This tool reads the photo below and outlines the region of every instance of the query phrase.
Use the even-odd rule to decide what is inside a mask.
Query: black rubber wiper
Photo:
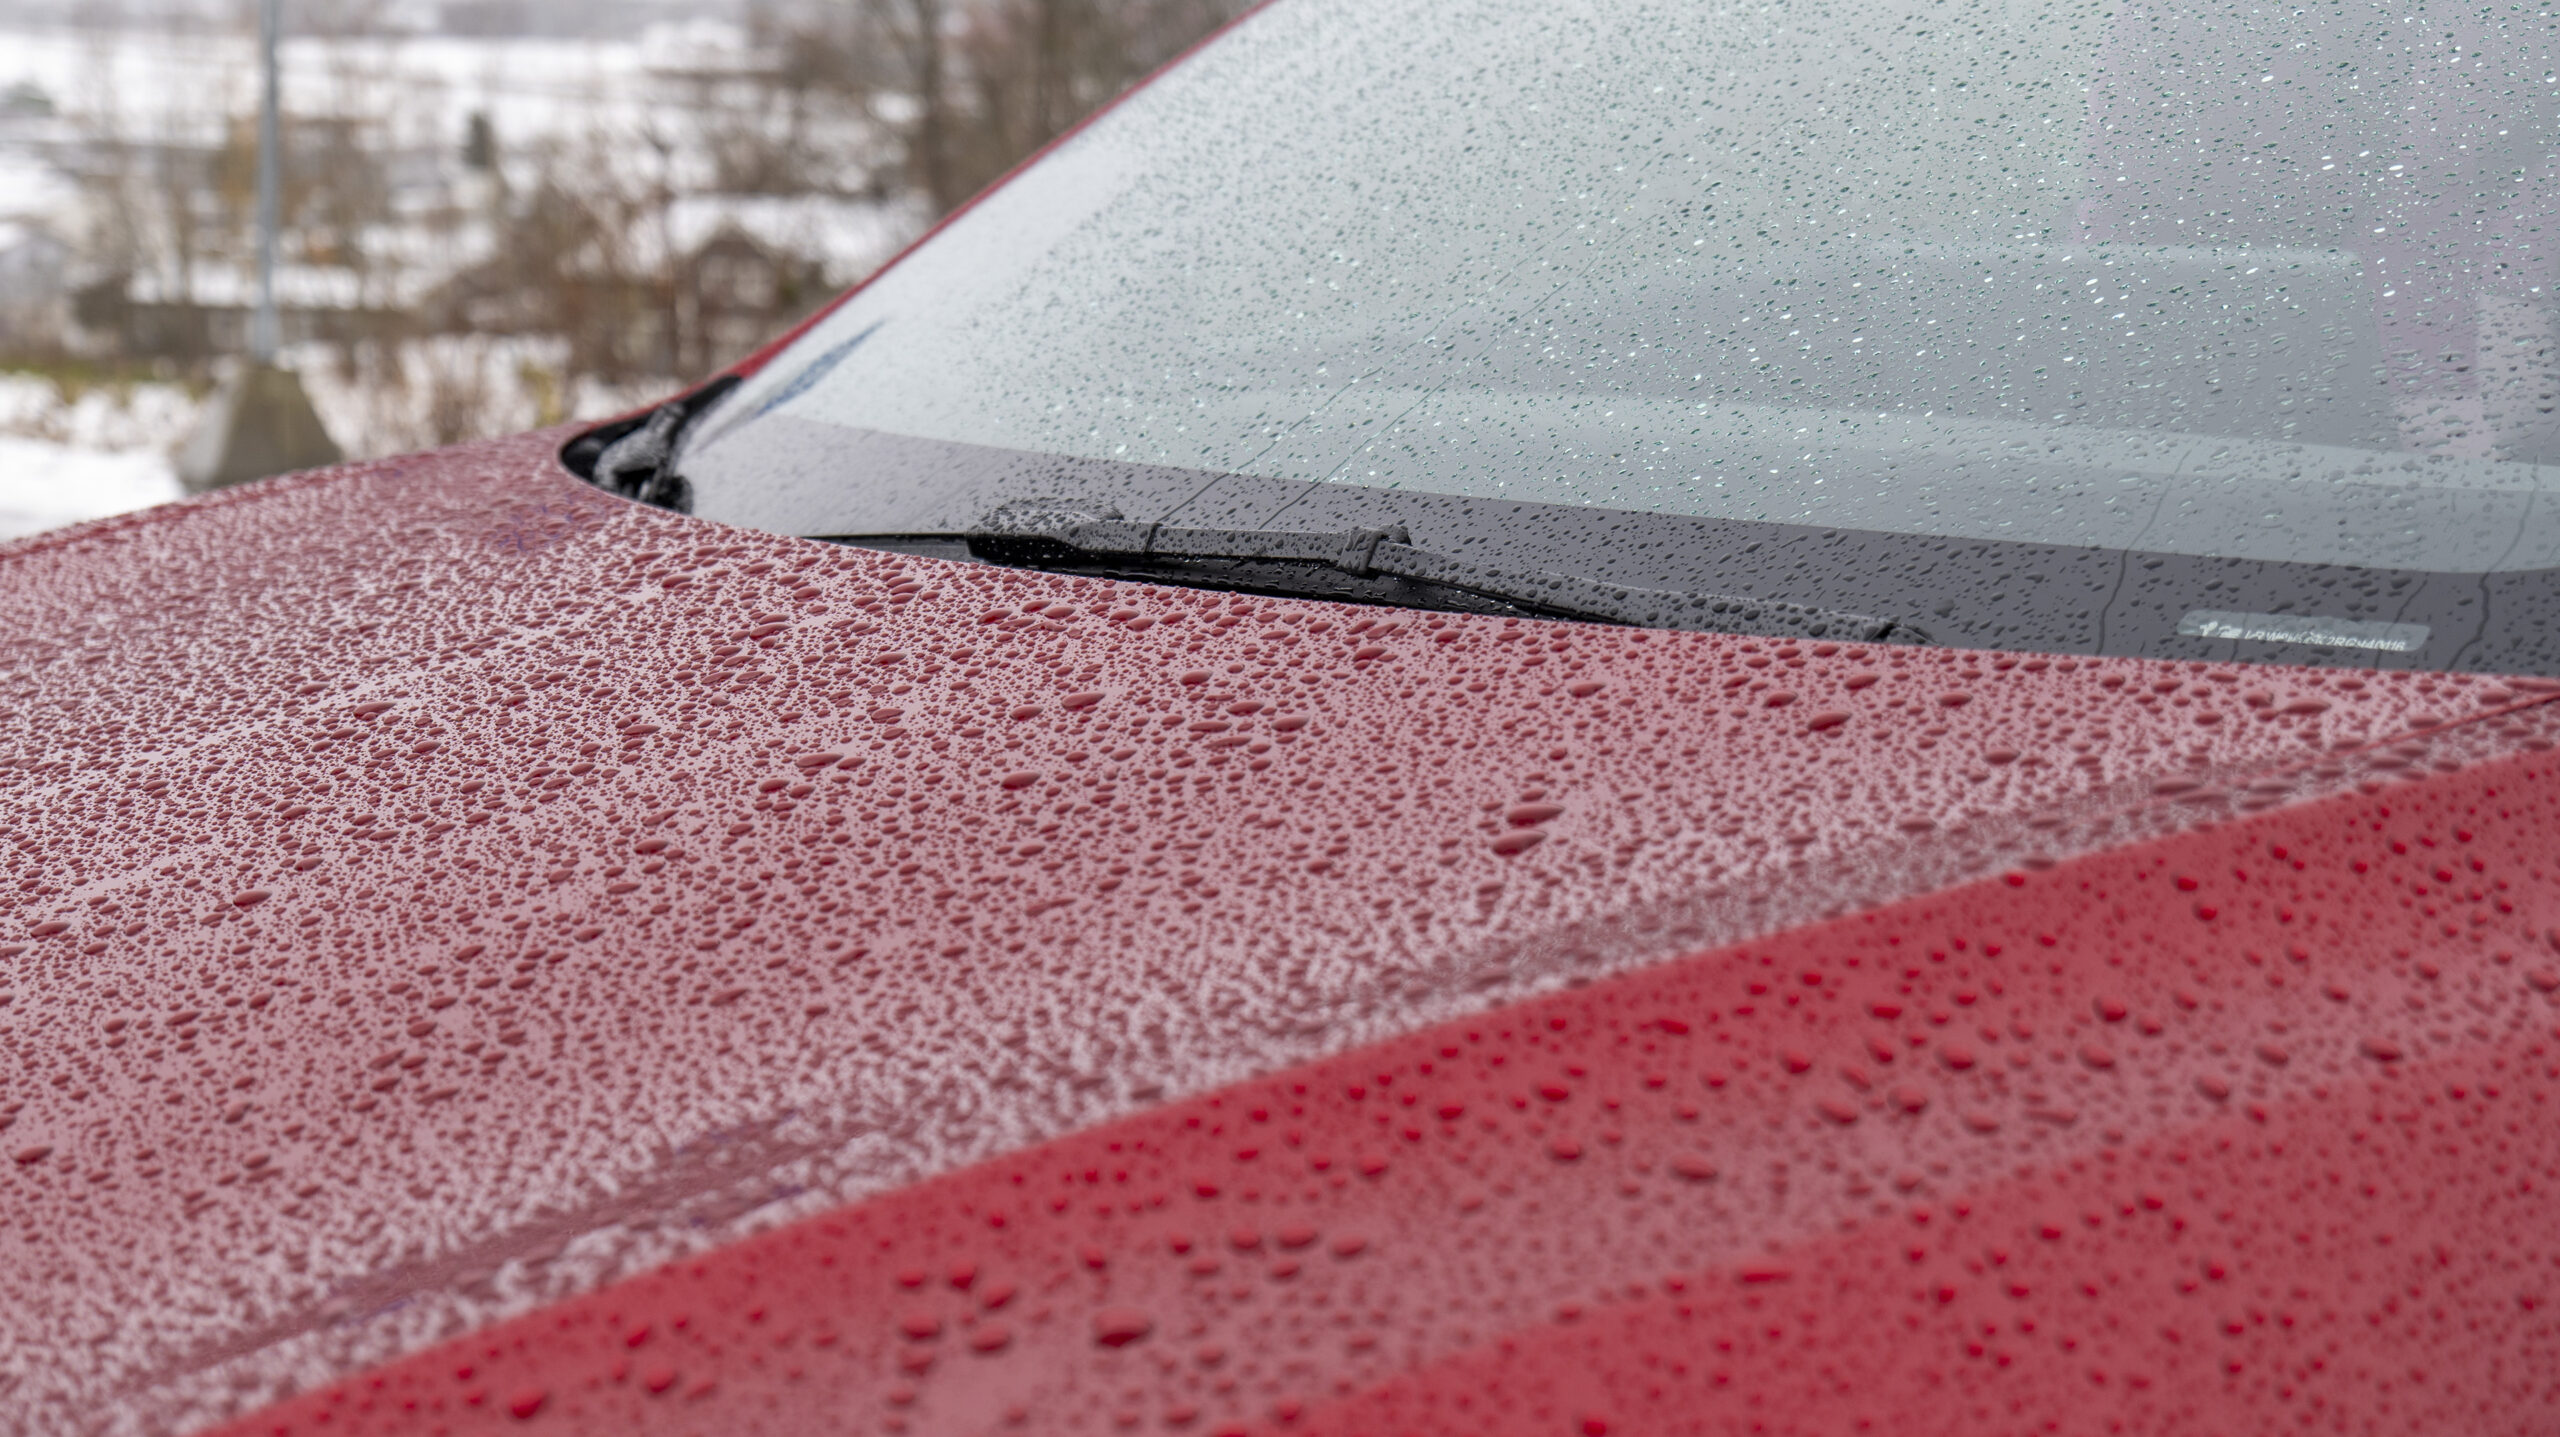
[[[600,488],[646,504],[690,514],[692,486],[675,469],[675,456],[685,432],[741,384],[737,376],[724,376],[638,416],[608,424],[582,434],[562,449],[561,460],[572,472]]]
[[[1115,510],[1069,500],[1033,499],[1005,502],[979,520],[966,537],[971,554],[988,561],[1024,567],[1080,569],[1173,576],[1195,583],[1220,579],[1208,566],[1235,566],[1247,581],[1237,586],[1300,592],[1312,597],[1360,599],[1331,577],[1382,578],[1494,601],[1504,607],[1555,617],[1647,627],[1870,642],[1929,643],[1929,635],[1904,621],[1747,597],[1624,587],[1569,574],[1500,569],[1413,546],[1403,526],[1337,531],[1194,528],[1126,521]]]

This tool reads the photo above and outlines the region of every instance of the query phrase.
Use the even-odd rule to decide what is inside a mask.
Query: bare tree
[[[1085,116],[1248,7],[1250,0],[853,0],[850,4],[762,17],[762,27],[806,66],[805,84],[846,95],[898,146],[905,182],[939,214],[954,208]]]
[[[599,91],[583,129],[510,135],[484,110],[448,135],[420,135],[411,115],[449,113],[416,89],[445,81],[403,67],[386,0],[297,0],[302,49],[286,144],[284,254],[302,295],[328,289],[328,301],[288,301],[288,335],[305,345],[306,375],[352,451],[369,452],[553,420],[708,373],[802,317],[921,222],[948,211],[1246,6],[1250,0],[758,0],[746,41],[650,71],[651,104],[631,107]],[[126,355],[197,380],[228,345],[248,243],[255,154],[247,87],[208,86],[138,102],[102,55],[80,175],[92,231],[79,248],[94,270],[73,311],[84,346],[109,333]],[[34,352],[12,336],[14,363]]]

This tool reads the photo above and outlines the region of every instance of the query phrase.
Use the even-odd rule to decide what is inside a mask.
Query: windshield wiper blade
[[[1199,528],[1127,521],[1114,509],[1070,500],[1030,499],[1004,502],[979,520],[966,537],[973,554],[991,561],[1028,567],[1084,566],[1146,571],[1203,561],[1303,567],[1362,579],[1383,578],[1459,592],[1548,616],[1647,627],[1868,642],[1930,643],[1928,634],[1906,621],[1742,596],[1634,588],[1563,573],[1503,569],[1416,547],[1403,526],[1331,531]]]
[[[691,485],[676,469],[677,457],[687,431],[740,385],[741,379],[730,374],[660,405],[646,413],[590,430],[567,444],[560,457],[567,468],[595,486],[639,502],[685,514],[692,511]]]

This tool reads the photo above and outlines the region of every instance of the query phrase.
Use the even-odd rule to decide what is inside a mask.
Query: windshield
[[[1827,0],[1724,6],[1660,0],[1281,0],[970,210],[777,357],[688,435],[682,466],[702,516],[810,536],[957,535],[1007,499],[1065,497],[1136,520],[1268,529],[1402,523],[1421,547],[1663,589],[1706,589],[1919,620],[1944,641],[2223,658],[2551,669],[2560,522],[2560,378],[2551,299],[2554,73],[2549,12],[2480,4],[2158,5],[2037,0]]]

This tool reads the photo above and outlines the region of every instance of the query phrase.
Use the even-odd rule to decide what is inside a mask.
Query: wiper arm
[[[1195,528],[1125,521],[1115,510],[1066,500],[1034,499],[1006,502],[979,520],[966,537],[973,555],[995,562],[1032,567],[1084,566],[1142,571],[1182,567],[1193,561],[1227,561],[1335,572],[1358,579],[1382,577],[1468,594],[1548,616],[1647,627],[1870,642],[1929,643],[1929,635],[1904,621],[1747,597],[1622,587],[1570,574],[1506,570],[1415,547],[1403,526],[1335,531]]]
[[[637,501],[682,513],[692,512],[692,486],[675,468],[678,450],[688,429],[741,385],[740,380],[732,374],[666,402],[644,414],[591,430],[569,443],[561,453],[563,464],[595,486]]]

